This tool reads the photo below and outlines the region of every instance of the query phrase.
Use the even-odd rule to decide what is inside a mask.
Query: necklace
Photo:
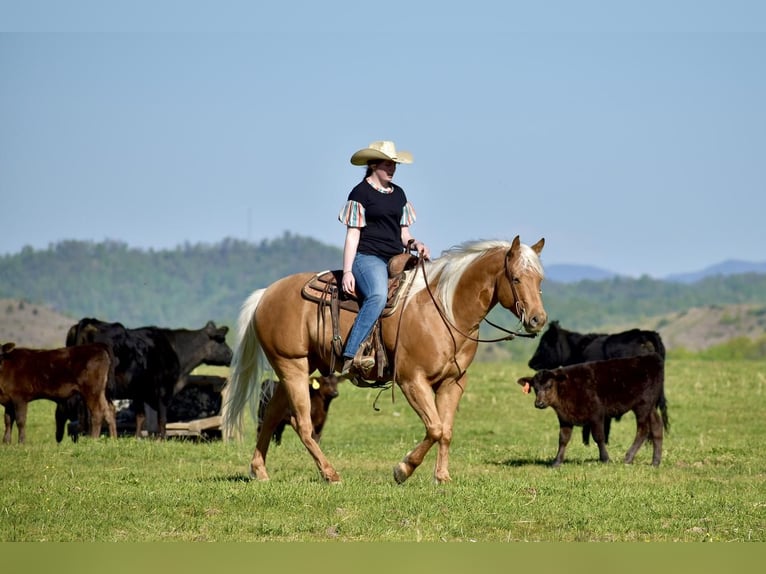
[[[381,193],[383,193],[387,194],[392,193],[393,189],[392,185],[386,188],[378,187],[370,181],[370,178],[367,178],[367,183],[377,191]]]

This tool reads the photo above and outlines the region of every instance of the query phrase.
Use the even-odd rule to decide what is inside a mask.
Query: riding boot
[[[368,378],[375,364],[374,357],[363,356],[358,360],[355,358],[345,358],[343,366],[339,378],[345,378],[349,379],[358,378]]]

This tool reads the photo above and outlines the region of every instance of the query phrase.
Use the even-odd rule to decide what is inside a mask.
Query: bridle
[[[494,323],[485,317],[483,320],[497,329],[507,334],[506,336],[493,339],[484,339],[472,336],[462,331],[447,317],[430,287],[427,277],[423,258],[419,257],[417,265],[420,267],[425,283],[425,287],[436,309],[444,323],[452,330],[464,337],[472,341],[482,343],[490,343],[511,340],[517,337],[535,338],[537,334],[509,330]],[[515,284],[515,279],[508,264],[510,251],[505,254],[504,261],[504,274],[509,283],[515,303],[515,308],[522,323],[526,313],[525,305],[518,294]],[[453,342],[456,348],[456,342],[453,335]]]

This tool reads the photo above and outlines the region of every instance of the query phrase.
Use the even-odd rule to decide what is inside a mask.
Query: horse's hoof
[[[323,477],[325,481],[329,484],[341,484],[341,479],[339,475],[335,472],[334,471],[331,475]]]
[[[265,482],[270,480],[269,475],[265,474],[260,475],[257,473],[251,468],[249,472],[249,476],[250,480],[253,480],[261,482]]]
[[[397,484],[402,484],[408,479],[409,475],[406,470],[407,466],[403,463],[398,463],[393,469],[393,473],[394,479]]]

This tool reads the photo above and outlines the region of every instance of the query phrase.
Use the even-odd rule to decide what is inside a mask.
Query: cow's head
[[[537,348],[534,354],[528,363],[529,367],[535,370],[554,368],[568,363],[571,351],[568,339],[568,332],[560,327],[558,321],[552,321],[549,325],[547,330],[541,337]]]
[[[557,392],[557,382],[566,379],[566,374],[560,369],[554,371],[546,370],[539,371],[532,377],[522,377],[516,382],[524,388],[524,392],[528,393],[530,389],[535,391],[535,407],[541,409],[556,404],[558,395]]]
[[[310,382],[310,396],[319,395],[325,400],[329,401],[335,398],[339,395],[338,388],[338,380],[337,376],[332,374],[328,376],[311,377]]]
[[[225,326],[217,327],[214,322],[210,321],[206,325],[204,329],[208,337],[208,340],[205,346],[205,352],[203,362],[209,365],[225,366],[229,366],[232,360],[233,354],[231,347],[227,344],[225,339],[229,329]]]

